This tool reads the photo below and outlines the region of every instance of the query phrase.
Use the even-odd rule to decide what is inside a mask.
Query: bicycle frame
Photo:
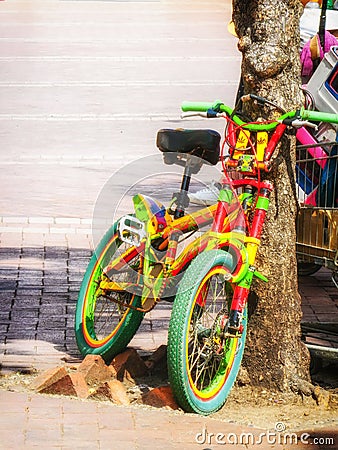
[[[256,271],[254,264],[264,222],[269,205],[269,196],[274,187],[268,182],[259,182],[256,178],[248,177],[226,182],[222,186],[217,204],[170,221],[162,231],[158,232],[150,229],[149,224],[150,218],[145,224],[146,236],[139,245],[130,248],[112,261],[108,266],[104,268],[104,272],[121,271],[126,266],[130,265],[139,254],[142,258],[141,274],[136,282],[127,282],[119,283],[106,280],[101,281],[100,289],[110,291],[123,291],[127,290],[139,294],[142,298],[142,308],[137,308],[143,312],[148,312],[162,299],[172,295],[171,291],[166,295],[166,289],[171,286],[170,281],[181,274],[193,259],[202,251],[223,248],[232,254],[234,262],[232,271],[229,275],[230,282],[236,284],[233,299],[230,325],[233,331],[240,332],[240,324],[241,318],[253,277],[257,276],[266,281],[265,277]],[[178,247],[180,236],[211,225],[210,229],[201,235],[179,252]],[[166,250],[158,258],[151,245],[158,239],[162,240],[158,250]],[[248,204],[256,203],[250,210],[253,215],[251,226],[246,218]],[[275,138],[269,150],[270,158],[279,140]],[[281,125],[275,132],[280,138],[281,134],[280,127],[284,130],[285,126]],[[145,201],[145,210],[150,208]],[[160,266],[154,274],[154,268]],[[151,298],[150,304],[146,303]],[[242,192],[246,190],[251,192]]]
[[[140,255],[141,263],[138,269],[139,275],[136,282],[112,282],[108,278],[100,282],[100,288],[109,291],[130,291],[142,297],[142,306],[138,310],[148,312],[162,299],[172,300],[175,293],[175,287],[171,281],[180,276],[190,263],[200,252],[222,248],[227,250],[233,257],[233,269],[228,276],[228,281],[234,285],[234,293],[232,302],[228,329],[232,336],[241,332],[241,319],[254,275],[267,282],[265,277],[255,270],[255,260],[260,241],[263,226],[269,206],[269,197],[274,187],[270,182],[258,180],[257,174],[260,170],[269,171],[273,154],[287,127],[287,123],[262,124],[254,125],[252,130],[242,122],[238,125],[230,121],[229,139],[232,152],[226,164],[225,174],[228,169],[238,169],[245,177],[237,180],[225,179],[220,192],[217,204],[178,218],[162,217],[161,230],[152,221],[152,200],[138,195],[134,197],[136,217],[128,216],[129,224],[127,231],[134,229],[137,236],[146,236],[138,243],[116,258],[104,269],[104,273],[122,270]],[[179,252],[180,237],[189,233],[211,225],[209,229]],[[250,132],[257,131],[256,150],[252,146]],[[248,141],[253,149],[253,155],[244,155]],[[304,142],[307,136],[304,129],[298,136]],[[251,223],[247,220],[248,210],[252,215]],[[290,113],[285,115],[287,121],[292,117]],[[156,207],[163,208],[158,203]],[[241,131],[238,136],[238,127]],[[270,138],[267,130],[270,130]],[[123,229],[121,235],[123,241]]]

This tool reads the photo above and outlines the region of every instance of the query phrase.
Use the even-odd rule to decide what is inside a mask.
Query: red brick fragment
[[[112,378],[113,374],[112,370],[108,368],[104,361],[102,357],[98,355],[87,355],[78,368],[77,372],[82,374],[86,382],[91,385],[103,382]]]
[[[151,370],[152,369],[156,366],[164,365],[166,364],[167,350],[167,345],[161,345],[152,354],[145,363],[146,367]]]
[[[88,398],[90,391],[89,393],[89,388],[88,384],[87,384],[83,374],[79,372],[74,372],[69,374],[70,377],[75,391],[78,398],[84,399]]]
[[[175,400],[170,386],[162,386],[153,389],[150,391],[142,395],[142,400],[143,404],[146,404],[152,406],[162,408],[160,407],[165,407],[169,409],[180,409]]]
[[[50,369],[40,374],[31,384],[31,388],[40,393],[59,395],[74,396],[81,398],[87,398],[89,395],[89,388],[82,373],[74,372],[68,373],[65,367],[55,367],[57,368]]]
[[[43,372],[31,383],[31,388],[38,392],[43,393],[55,393],[55,391],[60,389],[69,392],[72,388],[72,383],[70,378],[65,368],[66,367],[56,367]],[[75,395],[76,393],[73,387],[72,394],[66,394],[69,395]]]
[[[113,360],[110,365],[116,372],[116,378],[120,381],[126,380],[134,383],[134,379],[140,377],[147,375],[148,370],[144,362],[135,349],[128,349],[120,354],[116,356]]]
[[[120,381],[115,379],[107,382],[106,383],[110,391],[110,397],[113,402],[120,405],[129,405],[130,403],[125,386]]]
[[[99,400],[110,400],[116,404],[121,405],[129,405],[130,401],[127,394],[125,386],[119,381],[115,379],[105,382],[96,388],[94,392],[90,394],[90,398],[93,398]]]
[[[110,400],[110,391],[108,385],[107,387],[107,382],[104,382],[97,387],[92,389],[88,398],[92,399],[101,400]]]

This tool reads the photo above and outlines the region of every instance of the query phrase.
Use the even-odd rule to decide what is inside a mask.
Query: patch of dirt
[[[19,392],[28,390],[30,385],[35,377],[37,376],[37,371],[30,369],[32,370],[22,372],[20,371],[14,372],[8,371],[10,372],[0,372],[0,389],[11,391],[15,391]]]
[[[318,405],[316,401],[311,397],[302,397],[292,394],[288,395],[279,393],[272,393],[260,388],[254,388],[250,386],[240,386],[236,385],[230,394],[224,408],[211,416],[219,420],[229,421],[241,424],[248,425],[270,430],[280,430],[280,427],[288,431],[294,431],[308,429],[315,427],[338,428],[338,393],[336,407],[331,402],[330,406],[326,405]]]
[[[292,394],[283,394],[279,392],[268,392],[264,388],[254,387],[247,385],[241,386],[236,384],[232,390],[224,407],[212,416],[220,420],[231,421],[242,424],[249,425],[271,430],[283,427],[288,431],[294,431],[315,428],[329,428],[333,430],[338,430],[338,364],[328,363],[322,367],[320,371],[312,375],[312,381],[313,385],[323,389],[326,397],[324,401],[319,401],[311,396],[303,396]]]
[[[333,437],[338,429],[338,365],[330,364],[320,369],[322,370],[312,377],[312,381],[315,385],[322,386],[329,395],[331,401],[320,404],[313,398],[290,394],[288,395],[276,392],[269,392],[261,388],[248,385],[242,386],[236,384],[233,388],[224,407],[219,411],[211,416],[216,419],[245,425],[249,425],[267,430],[275,430],[279,427],[289,431],[309,430],[314,428],[317,430],[321,428],[332,430]],[[137,403],[139,396],[153,388],[167,383],[166,367],[162,365],[148,376],[138,380],[134,387],[128,386],[128,390],[133,404],[138,408],[150,408]],[[0,374],[0,389],[15,391],[27,391],[33,379],[38,375],[33,369],[32,371]]]

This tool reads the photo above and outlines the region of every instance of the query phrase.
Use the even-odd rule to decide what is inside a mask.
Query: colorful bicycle
[[[78,347],[83,355],[94,353],[109,361],[126,347],[136,332],[145,314],[151,310],[161,301],[173,302],[168,338],[168,364],[169,380],[174,394],[181,407],[186,411],[209,414],[217,410],[224,404],[239,370],[244,349],[247,325],[247,300],[253,277],[268,280],[256,270],[255,260],[273,186],[270,182],[261,180],[260,172],[270,170],[274,160],[273,156],[276,146],[287,128],[311,125],[308,120],[338,123],[338,116],[305,110],[291,111],[281,116],[275,122],[251,123],[244,122],[236,111],[220,102],[214,103],[183,103],[182,110],[208,117],[224,117],[226,124],[225,140],[229,148],[229,155],[224,155],[225,145],[220,146],[221,136],[213,130],[182,130],[162,129],[157,134],[157,146],[163,154],[165,163],[182,165],[184,169],[180,190],[176,193],[169,207],[145,195],[138,194],[133,197],[134,213],[123,217],[113,224],[101,241],[90,262],[83,280],[77,303],[75,329]],[[186,215],[189,186],[192,175],[198,173],[204,163],[215,165],[221,159],[225,178],[216,205]],[[254,95],[244,96],[241,101],[253,100],[263,105],[272,103]],[[207,229],[185,246],[183,240],[202,228]],[[238,171],[240,176],[231,176]]]

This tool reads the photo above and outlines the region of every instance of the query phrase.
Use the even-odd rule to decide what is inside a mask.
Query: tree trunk
[[[298,289],[295,247],[296,238],[295,225],[297,206],[294,171],[295,155],[295,138],[292,132],[284,137],[276,152],[282,161],[266,177],[274,183],[275,189],[271,199],[271,205],[265,225],[257,262],[258,269],[269,278],[268,283],[256,282],[253,287],[254,294],[250,300],[252,313],[250,317],[246,351],[243,364],[246,368],[252,384],[264,386],[264,388],[286,392],[303,390],[309,380],[309,357],[307,349],[300,339],[301,301]],[[253,93],[269,99],[285,109],[295,109],[302,104],[299,53],[299,22],[302,9],[300,0],[233,0],[233,18],[239,41],[238,45],[242,55],[242,71],[245,93]],[[253,120],[262,117],[272,119],[276,111],[249,104],[247,112]]]

